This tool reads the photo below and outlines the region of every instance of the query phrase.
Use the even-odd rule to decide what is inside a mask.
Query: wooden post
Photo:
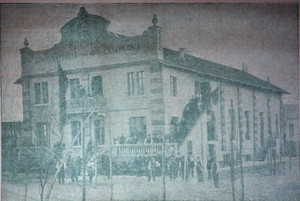
[[[232,195],[233,201],[235,201],[235,188],[234,184],[235,182],[235,178],[234,161],[234,154],[233,143],[235,132],[235,119],[233,106],[233,102],[231,99],[231,107],[230,111],[231,121],[231,132],[230,139],[231,155],[231,161],[230,165],[231,171],[231,181]]]

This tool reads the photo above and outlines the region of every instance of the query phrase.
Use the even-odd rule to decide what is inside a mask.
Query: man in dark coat
[[[175,158],[176,165],[175,170],[175,179],[176,179],[179,173],[180,161],[180,152],[178,152]]]
[[[69,165],[70,170],[70,174],[72,182],[74,183],[76,181],[77,184],[78,180],[78,176],[76,164],[76,160],[74,157],[72,160],[71,158],[70,167]]]
[[[171,181],[176,179],[177,169],[176,165],[176,161],[174,156],[173,153],[170,157],[169,162],[169,171],[170,179]]]
[[[182,178],[183,181],[184,179],[184,172],[185,158],[184,156],[180,156],[180,163],[179,168],[180,174]]]
[[[56,166],[57,170],[59,170],[58,176],[59,182],[59,184],[64,184],[65,182],[65,177],[66,163],[62,160],[58,161],[58,162]]]
[[[215,160],[212,164],[212,175],[214,183],[214,186],[217,188],[219,188],[219,169],[217,164]]]
[[[195,164],[195,160],[193,155],[191,155],[190,158],[190,163],[189,161],[190,167],[191,176],[194,177],[194,170]]]
[[[203,180],[203,167],[202,162],[200,158],[201,157],[197,157],[196,162],[196,170],[197,174],[198,182],[202,182]]]

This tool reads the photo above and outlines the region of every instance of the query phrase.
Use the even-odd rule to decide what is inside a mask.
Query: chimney
[[[267,76],[267,82],[270,83],[270,78],[271,77]]]
[[[248,72],[248,66],[244,63],[242,63],[242,69],[244,72]]]
[[[185,59],[184,52],[184,48],[180,47],[179,50],[179,59],[184,60]]]

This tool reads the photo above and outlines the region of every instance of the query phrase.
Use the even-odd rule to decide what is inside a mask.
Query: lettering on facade
[[[138,44],[127,44],[129,45],[112,46],[108,46],[103,48],[90,51],[83,52],[77,53],[79,52],[74,52],[66,54],[57,55],[49,56],[45,57],[44,60],[42,58],[42,61],[48,62],[55,61],[67,60],[71,59],[75,59],[79,57],[86,57],[93,56],[101,54],[105,54],[105,55],[109,54],[113,54],[118,53],[130,51],[139,51],[140,49],[140,45]],[[90,42],[88,38],[87,40],[83,40],[72,42],[74,45],[75,47],[75,44],[90,44]]]

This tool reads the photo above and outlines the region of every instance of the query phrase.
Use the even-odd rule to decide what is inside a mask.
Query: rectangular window
[[[279,138],[279,125],[278,114],[276,114],[275,124],[276,128],[276,136],[274,137]]]
[[[290,138],[293,138],[294,136],[294,124],[290,123],[289,126],[289,134]]]
[[[249,115],[249,111],[245,111],[244,115],[245,113],[246,127],[245,138],[246,140],[250,140],[250,128]]]
[[[104,145],[105,143],[105,126],[104,126],[105,124],[104,117],[100,117],[99,119],[94,120],[94,129],[95,139],[96,145]]]
[[[81,144],[81,125],[80,121],[73,121],[72,120],[71,125],[72,145],[74,146],[80,146]]]
[[[131,138],[127,141],[132,144],[140,143],[144,143],[144,141],[147,135],[146,122],[146,118],[144,117],[130,117],[129,120],[129,138]]]
[[[223,162],[224,166],[230,165],[231,161],[231,159],[230,154],[223,154]]]
[[[144,72],[142,71],[140,71],[136,73],[137,89],[137,95],[144,95],[144,89],[143,82]]]
[[[44,82],[40,83],[36,83],[34,84],[35,96],[35,104],[47,104],[49,100],[48,93],[48,84],[47,82]]]
[[[134,88],[135,88],[134,81],[134,72],[131,72],[127,74],[128,82],[128,95],[130,96],[134,96],[134,91],[135,93]]]
[[[46,104],[47,102],[48,104],[48,83],[47,82],[43,82],[42,85],[42,103]]]
[[[48,146],[49,148],[50,142],[50,138],[48,130],[48,127],[46,123],[38,123],[40,122],[36,123],[36,134],[37,142],[37,146]]]
[[[211,111],[209,113],[208,111],[207,118],[207,137],[208,141],[212,141],[216,140],[215,125],[215,113]]]
[[[187,144],[187,151],[188,155],[194,154],[193,153],[192,141],[188,141]]]
[[[177,94],[177,78],[173,76],[170,76],[170,95],[175,97]]]
[[[195,96],[197,97],[201,97],[202,102],[206,105],[208,105],[210,102],[211,98],[210,83],[206,81],[204,82],[195,81]]]
[[[196,97],[200,97],[201,95],[201,89],[200,82],[199,81],[195,81],[195,95]]]
[[[263,112],[261,112],[259,113],[260,119],[260,143],[262,147],[265,145],[264,129],[264,121]]]
[[[80,84],[80,82],[78,78],[73,78],[75,79],[70,79],[70,98],[73,99],[79,98]]]
[[[41,90],[40,83],[36,83],[34,84],[35,94],[35,104],[41,104]]]
[[[102,98],[103,94],[103,88],[102,77],[100,76],[94,76],[96,77],[92,77],[92,84],[91,82],[92,88],[92,95],[95,96],[101,96]]]
[[[138,95],[136,96],[144,95],[144,73],[143,71],[139,71],[137,72],[131,72],[127,73],[128,85],[128,95],[131,96]]]

